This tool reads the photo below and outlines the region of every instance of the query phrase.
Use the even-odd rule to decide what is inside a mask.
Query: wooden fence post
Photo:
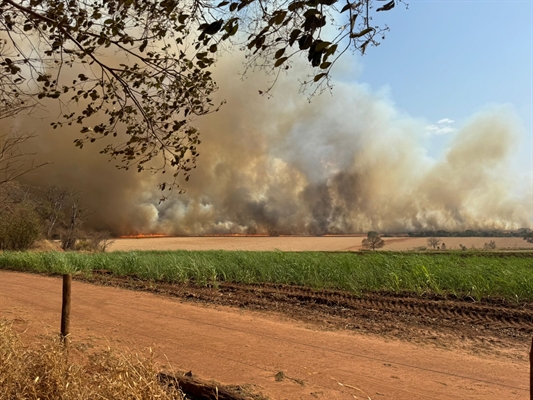
[[[63,274],[63,281],[62,302],[61,325],[61,339],[65,347],[68,348],[69,340],[68,336],[70,332],[70,319],[71,297],[71,292],[72,274]]]
[[[531,347],[529,357],[530,355],[530,400],[533,400],[533,338],[532,340],[532,345]]]

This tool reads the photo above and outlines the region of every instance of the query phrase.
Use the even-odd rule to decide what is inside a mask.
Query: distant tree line
[[[442,230],[432,231],[410,232],[408,233],[409,237],[520,237],[524,238],[527,235],[531,233],[531,230],[527,228],[522,228],[515,231],[488,230],[476,230],[454,231],[448,231]]]
[[[15,181],[11,181],[0,185],[0,250],[26,250],[33,246],[40,239],[57,240],[63,250],[105,251],[110,242],[110,232],[98,232],[86,229],[84,223],[91,213],[80,205],[79,193],[59,187],[52,187],[42,188],[25,186]]]

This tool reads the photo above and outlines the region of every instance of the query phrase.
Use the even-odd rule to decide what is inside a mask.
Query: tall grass
[[[148,358],[134,353],[121,353],[112,350],[96,353],[84,358],[85,363],[77,363],[70,361],[66,351],[59,341],[59,336],[39,340],[28,347],[13,330],[7,321],[0,320],[0,400],[26,399],[33,400],[80,399],[143,399],[182,400],[186,398],[181,391],[172,386],[166,387],[160,384],[158,377],[158,366],[154,361],[152,352]]]
[[[496,257],[488,253],[476,253],[466,257],[462,252],[451,252],[443,254],[432,254],[374,252],[361,254],[308,252],[299,253],[273,252],[213,251],[195,252],[181,251],[151,251],[147,252],[120,252],[91,254],[43,252],[6,252],[0,255],[0,269],[49,273],[60,273],[69,272],[90,273],[94,270],[107,270],[119,276],[135,276],[139,278],[167,282],[193,282],[204,285],[225,281],[248,283],[276,283],[308,286],[315,288],[340,289],[358,293],[368,290],[377,291],[409,292],[417,294],[453,294],[460,297],[470,296],[478,300],[483,298],[494,297],[518,302],[533,301],[533,257],[516,256]]]

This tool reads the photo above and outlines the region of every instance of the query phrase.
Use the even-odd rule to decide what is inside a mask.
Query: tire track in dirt
[[[478,325],[483,324],[490,324],[492,328],[497,327],[511,327],[528,332],[533,332],[533,311],[529,309],[518,309],[463,301],[444,299],[437,300],[411,297],[398,297],[392,294],[366,293],[359,297],[348,293],[342,293],[330,291],[314,291],[308,288],[268,285],[242,285],[223,283],[218,288],[219,294],[227,291],[235,293],[246,292],[261,296],[273,298],[277,300],[284,300],[290,303],[298,302],[302,305],[310,306],[314,304],[325,305],[331,308],[341,308],[357,310],[363,308],[399,314],[407,312],[411,315],[418,315],[428,318],[443,318],[459,322],[473,323]]]
[[[160,358],[163,363],[170,363],[184,370],[193,370],[197,376],[212,378],[222,383],[244,385],[275,399],[344,399],[362,396],[357,387],[373,398],[391,398],[401,400],[467,398],[500,399],[505,398],[526,399],[529,362],[505,359],[494,355],[475,356],[456,350],[447,351],[364,335],[352,335],[344,331],[321,332],[317,325],[306,326],[284,317],[281,311],[299,310],[299,301],[309,302],[309,295],[316,295],[313,290],[280,286],[267,288],[276,299],[275,306],[265,310],[279,309],[277,313],[250,312],[209,305],[217,303],[216,299],[239,299],[253,306],[255,297],[269,302],[260,285],[230,285],[213,288],[200,288],[189,285],[161,285],[130,278],[99,280],[103,284],[147,290],[162,294],[155,296],[144,293],[91,286],[77,282],[73,282],[75,297],[73,338],[86,349],[109,345],[109,340],[121,346],[152,346],[167,355]],[[61,298],[61,280],[27,274],[2,272],[0,298],[2,316],[23,318],[16,328],[34,335],[57,328]],[[291,307],[282,289],[303,295]],[[318,314],[307,310],[299,316],[316,324]],[[289,378],[282,382],[275,379],[281,371]],[[350,296],[332,291],[331,295],[350,300]],[[333,297],[329,299],[329,307],[333,309],[336,304]],[[420,329],[410,324],[413,336]],[[181,299],[193,300],[199,304],[189,304]],[[325,320],[333,320],[335,316],[330,317],[323,314]],[[175,298],[166,296],[173,289]],[[393,299],[394,307],[398,307],[399,300]],[[370,306],[374,307],[380,302],[374,301]],[[377,313],[373,308],[368,313]]]
[[[90,277],[78,278],[96,283],[152,292],[176,297],[189,301],[232,306],[247,309],[275,312],[326,328],[345,329],[393,337],[414,342],[433,342],[439,346],[463,348],[477,352],[498,352],[512,350],[522,351],[528,344],[533,333],[533,308],[531,304],[515,305],[496,300],[483,302],[432,295],[418,297],[404,293],[364,293],[358,296],[348,292],[329,290],[316,290],[311,288],[276,284],[245,284],[226,282],[219,283],[214,287],[203,287],[192,284],[176,283],[172,284],[140,280],[132,277],[116,277],[103,273],[96,273]]]

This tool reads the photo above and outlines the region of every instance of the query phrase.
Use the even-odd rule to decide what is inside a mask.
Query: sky
[[[360,58],[361,70],[356,79],[369,85],[374,90],[386,90],[398,109],[413,117],[429,120],[427,149],[430,155],[436,156],[444,150],[456,130],[473,114],[490,105],[510,105],[518,115],[524,130],[522,139],[514,163],[517,170],[527,178],[530,174],[532,162],[532,110],[533,84],[532,80],[533,34],[533,1],[500,0],[496,1],[464,0],[452,1],[408,0],[408,10],[400,3],[393,11],[378,13],[375,24],[388,24],[390,31],[379,47],[369,49],[366,55]]]

